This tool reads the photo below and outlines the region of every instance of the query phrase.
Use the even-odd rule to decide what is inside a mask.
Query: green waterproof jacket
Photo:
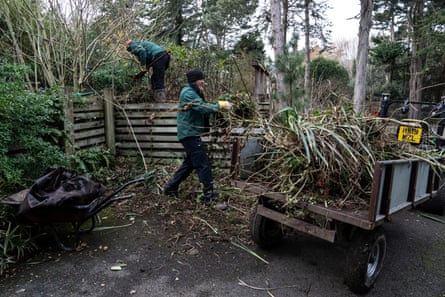
[[[145,66],[143,65],[149,66],[150,62],[151,64],[155,58],[156,55],[165,51],[165,49],[154,43],[149,41],[136,40],[129,43],[127,49],[137,58],[140,63],[140,66]]]
[[[179,99],[179,109],[182,110],[177,113],[177,136],[179,140],[181,140],[187,137],[195,136],[199,136],[205,132],[208,127],[208,119],[209,115],[220,110],[219,104],[206,103],[192,87],[188,83],[181,91]]]

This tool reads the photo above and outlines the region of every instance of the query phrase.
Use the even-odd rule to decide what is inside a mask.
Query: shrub
[[[337,99],[341,96],[351,96],[351,89],[348,85],[350,80],[347,70],[336,61],[334,60],[318,57],[311,61],[312,91],[312,99],[314,103],[317,102],[324,103],[328,101],[334,104],[338,103]]]
[[[65,164],[65,153],[57,146],[61,133],[58,127],[58,123],[62,123],[61,107],[62,97],[58,96],[59,92],[51,90],[44,92],[37,92],[27,89],[23,79],[23,74],[27,70],[23,67],[0,62],[0,160],[2,165],[0,169],[0,190],[11,190],[25,186],[32,180],[40,176],[49,166]]]
[[[31,230],[25,226],[15,224],[14,222],[15,218],[13,213],[8,206],[0,204],[0,275],[3,275],[10,265],[16,262],[27,255],[30,252],[36,249],[36,246],[32,238]]]

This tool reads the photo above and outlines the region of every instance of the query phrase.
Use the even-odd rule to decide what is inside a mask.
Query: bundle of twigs
[[[249,180],[267,184],[270,189],[277,192],[286,193],[290,203],[298,201],[314,202],[344,207],[348,205],[367,204],[369,197],[375,162],[379,160],[386,160],[417,157],[435,162],[434,156],[431,152],[407,150],[405,145],[397,141],[394,130],[389,131],[388,127],[394,124],[393,120],[376,118],[372,116],[356,116],[352,111],[341,108],[334,108],[328,111],[321,112],[310,115],[299,113],[292,109],[287,109],[280,114],[279,120],[275,120],[264,126],[264,151],[259,158],[262,163],[262,169],[254,174]]]

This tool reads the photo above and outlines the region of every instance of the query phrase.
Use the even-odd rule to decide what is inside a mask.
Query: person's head
[[[205,77],[204,73],[200,70],[196,68],[195,69],[189,70],[186,74],[187,80],[189,84],[195,84],[199,87],[201,88],[203,86]]]
[[[130,38],[129,40],[127,40],[125,44],[126,48],[127,51],[131,52],[131,48],[130,45],[132,41]]]

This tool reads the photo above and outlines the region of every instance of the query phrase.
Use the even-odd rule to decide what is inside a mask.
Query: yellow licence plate
[[[397,137],[398,141],[406,142],[410,143],[419,144],[421,141],[422,137],[422,133],[423,131],[421,127],[416,127],[400,125],[398,131],[398,135]]]

